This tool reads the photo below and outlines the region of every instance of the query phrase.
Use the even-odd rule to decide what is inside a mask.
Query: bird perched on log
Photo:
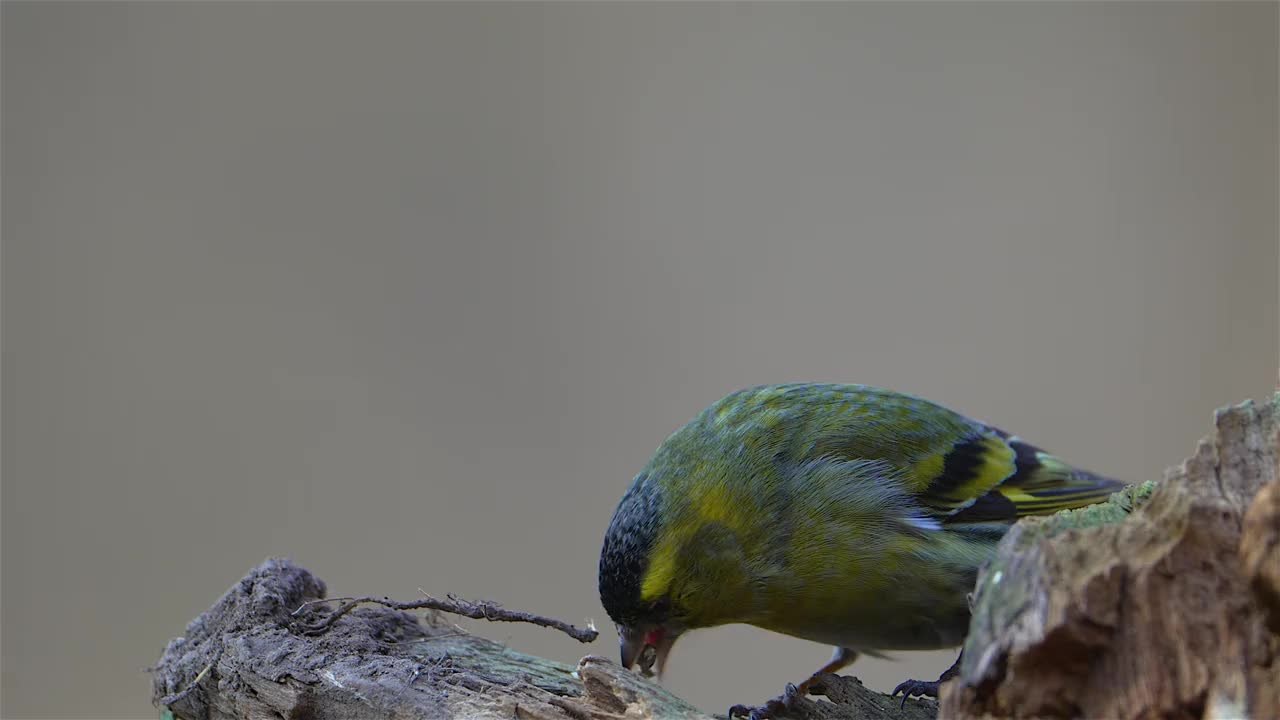
[[[662,443],[621,499],[606,533],[599,564],[599,591],[603,606],[617,625],[624,667],[656,665],[660,677],[675,641],[690,630],[740,622],[836,647],[832,660],[817,672],[839,670],[862,654],[955,647],[963,643],[970,617],[968,602],[980,566],[993,556],[997,542],[1019,517],[1096,504],[1123,484],[1076,468],[1017,437],[926,400],[898,392],[861,385],[789,384],[756,387],[735,392],[712,404]],[[790,706],[814,678],[759,707],[733,706],[731,716],[769,717]],[[893,694],[933,696],[958,667],[960,660],[937,681],[907,680]]]

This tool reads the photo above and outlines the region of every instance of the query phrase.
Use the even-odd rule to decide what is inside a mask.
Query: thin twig
[[[356,598],[334,598],[314,600],[303,603],[292,615],[296,616],[309,606],[334,601],[344,601],[341,605],[321,623],[304,628],[304,633],[310,635],[323,634],[343,616],[359,605],[371,603],[402,611],[422,609],[436,610],[475,619],[508,622],[521,622],[556,629],[583,643],[593,642],[600,634],[593,628],[583,629],[553,618],[502,608],[499,604],[487,601],[471,602],[450,595],[444,600],[428,596],[414,602],[398,602],[385,598],[366,597]]]

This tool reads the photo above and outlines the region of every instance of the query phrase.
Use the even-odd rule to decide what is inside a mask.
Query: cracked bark
[[[943,687],[941,709],[931,701],[911,700],[899,711],[898,700],[866,689],[855,678],[825,675],[814,689],[827,698],[801,698],[791,720],[965,717],[1280,718],[1280,486],[1276,483],[1280,395],[1269,404],[1237,406],[1218,412],[1216,430],[1182,466],[1169,472],[1163,481],[1130,488],[1103,505],[1020,522],[1001,543],[996,559],[980,574],[961,674]],[[165,713],[185,720],[427,718],[529,718],[540,720],[594,720],[649,717],[700,720],[711,717],[608,659],[589,655],[572,667],[520,653],[475,635],[462,634],[442,616],[418,617],[387,607],[357,607],[318,636],[305,632],[332,609],[317,607],[292,615],[303,603],[325,597],[324,582],[287,560],[271,559],[253,570],[168,645],[153,672],[153,700]]]
[[[1107,505],[1020,522],[1001,543],[996,560],[979,574],[973,618],[959,677],[942,691],[941,715],[947,717],[1280,718],[1280,528],[1280,493],[1276,482],[1280,395],[1267,403],[1246,403],[1217,412],[1215,432],[1203,440],[1194,456],[1167,472],[1163,482],[1130,489]]]

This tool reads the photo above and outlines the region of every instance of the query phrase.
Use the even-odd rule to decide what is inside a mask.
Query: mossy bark
[[[996,559],[980,574],[974,598],[974,613],[959,676],[942,690],[943,717],[1280,718],[1280,636],[1275,634],[1280,582],[1280,492],[1276,489],[1280,396],[1265,404],[1248,403],[1218,411],[1215,432],[1200,443],[1197,453],[1156,484],[1128,488],[1105,505],[1018,523],[1001,542]]]

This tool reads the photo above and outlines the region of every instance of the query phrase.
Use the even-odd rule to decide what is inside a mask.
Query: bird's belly
[[[967,630],[967,623],[940,624],[928,622],[896,624],[867,624],[856,620],[838,626],[818,628],[776,628],[779,632],[828,645],[866,651],[883,650],[893,651],[932,650],[954,647],[962,644]]]
[[[783,561],[763,565],[753,574],[758,612],[751,623],[786,634],[841,647],[866,650],[919,650],[949,648],[961,644],[968,630],[970,615],[967,596],[973,589],[978,567],[992,554],[995,539],[985,536],[972,537],[956,532],[932,532],[918,538],[859,534],[840,524],[816,522],[795,526]]]
[[[907,594],[882,593],[875,597],[849,603],[857,595],[834,596],[829,594],[821,601],[805,603],[806,607],[772,613],[764,622],[753,623],[770,630],[834,646],[866,650],[927,650],[954,647],[961,644],[968,630],[970,614],[967,601],[961,591],[932,597],[933,602],[921,602],[920,598]]]

